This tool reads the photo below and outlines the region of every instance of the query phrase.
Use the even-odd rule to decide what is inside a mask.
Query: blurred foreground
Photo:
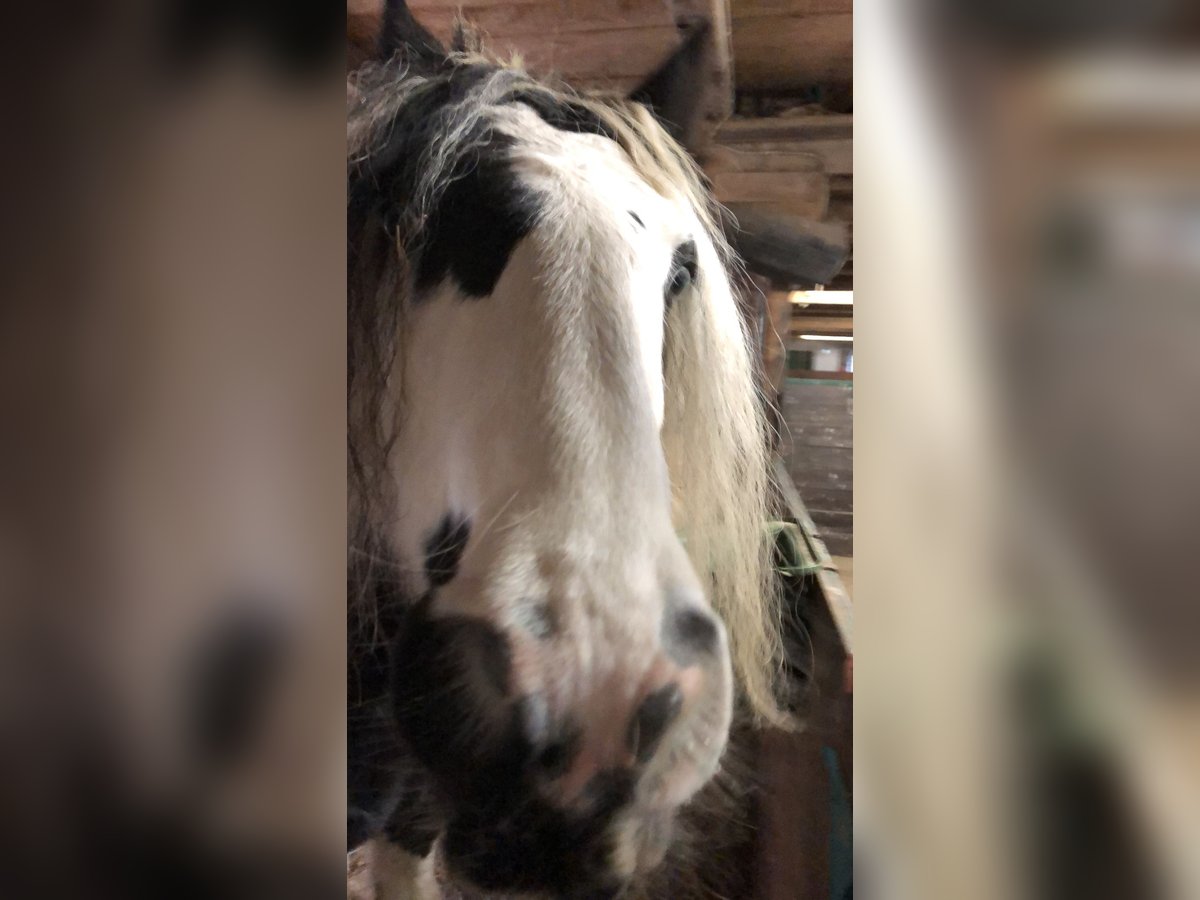
[[[0,399],[5,437],[0,466],[0,897],[327,897],[340,895],[344,881],[344,94],[341,59],[343,7],[293,3],[288,16],[236,4],[20,4],[6,15],[3,298],[0,302]]]
[[[1200,898],[1200,453],[1200,17],[1195,3],[1150,2],[880,3],[856,8],[857,335],[856,534],[858,884],[872,896],[927,898]]]

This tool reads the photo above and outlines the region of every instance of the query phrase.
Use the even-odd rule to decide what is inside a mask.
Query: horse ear
[[[414,68],[421,70],[435,70],[447,65],[447,54],[443,46],[426,28],[417,21],[408,7],[406,0],[385,0],[379,46],[380,57],[386,60],[399,55]]]
[[[454,19],[451,49],[457,53],[482,54],[484,49],[484,38],[482,32],[471,22],[465,19],[461,13]]]
[[[679,28],[684,36],[683,42],[661,67],[652,74],[630,95],[632,99],[648,107],[669,134],[686,147],[691,145],[701,115],[706,65],[711,52],[711,23],[706,19],[697,17],[679,21]]]

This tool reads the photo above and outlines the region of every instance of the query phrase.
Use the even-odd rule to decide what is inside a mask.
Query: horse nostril
[[[538,766],[546,777],[555,778],[560,776],[566,772],[575,756],[578,749],[578,741],[569,737],[568,738],[554,742],[545,747],[538,755],[536,761]]]
[[[717,652],[720,639],[719,624],[713,615],[701,609],[693,607],[682,610],[669,619],[669,624],[663,636],[665,648],[680,665],[690,665],[699,658],[710,657]]]
[[[673,682],[651,693],[642,702],[634,716],[629,729],[628,740],[630,748],[639,763],[644,763],[652,756],[665,732],[678,715],[683,705],[683,695],[678,685]]]
[[[537,694],[531,694],[519,699],[514,706],[518,731],[525,744],[533,753],[532,759],[541,776],[553,779],[564,775],[580,749],[581,733],[569,723],[561,723],[552,729],[550,713],[545,697]]]

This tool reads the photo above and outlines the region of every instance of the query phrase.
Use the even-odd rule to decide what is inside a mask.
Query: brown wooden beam
[[[853,171],[853,117],[849,115],[814,115],[807,116],[734,119],[725,123],[718,131],[714,140],[720,145],[743,152],[782,152],[796,154],[807,154],[819,159],[826,174],[839,177],[851,175]]]
[[[853,334],[853,317],[822,317],[807,315],[793,315],[788,324],[789,334],[794,335],[809,333],[831,334],[842,336],[848,336]]]
[[[768,277],[780,287],[805,287],[816,284],[826,284],[839,272],[847,257],[849,247],[830,239],[830,234],[817,232],[822,223],[809,223],[806,229],[796,227],[801,220],[765,214],[748,205],[739,205],[731,208],[724,224],[731,244],[745,262],[749,271]]]
[[[850,12],[795,15],[785,12],[778,15],[765,14],[751,18],[735,16],[733,26],[733,44],[738,88],[783,90],[801,88],[824,83],[844,83],[853,80],[853,18]]]

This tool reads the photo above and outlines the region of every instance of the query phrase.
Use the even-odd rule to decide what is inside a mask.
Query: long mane
[[[586,96],[536,81],[517,68],[459,54],[445,75],[417,76],[394,62],[363,67],[352,84],[348,132],[348,397],[352,616],[369,621],[375,589],[374,539],[398,488],[387,483],[385,463],[391,440],[402,426],[404,385],[396,383],[395,357],[403,352],[405,311],[412,293],[412,271],[432,209],[463,160],[478,152],[493,109],[518,98],[598,122],[623,150],[636,171],[659,193],[677,192],[688,198],[730,272],[733,259],[717,225],[716,207],[693,160],[641,105],[615,98]],[[729,634],[735,673],[747,711],[757,720],[785,724],[774,690],[782,656],[778,591],[764,525],[768,516],[769,478],[767,428],[753,372],[745,325],[724,279],[701,279],[698,301],[672,311],[665,356],[666,405],[662,441],[671,478],[675,524]],[[401,168],[404,190],[380,208],[378,171],[384,165]],[[446,84],[458,74],[461,90],[448,91]]]

